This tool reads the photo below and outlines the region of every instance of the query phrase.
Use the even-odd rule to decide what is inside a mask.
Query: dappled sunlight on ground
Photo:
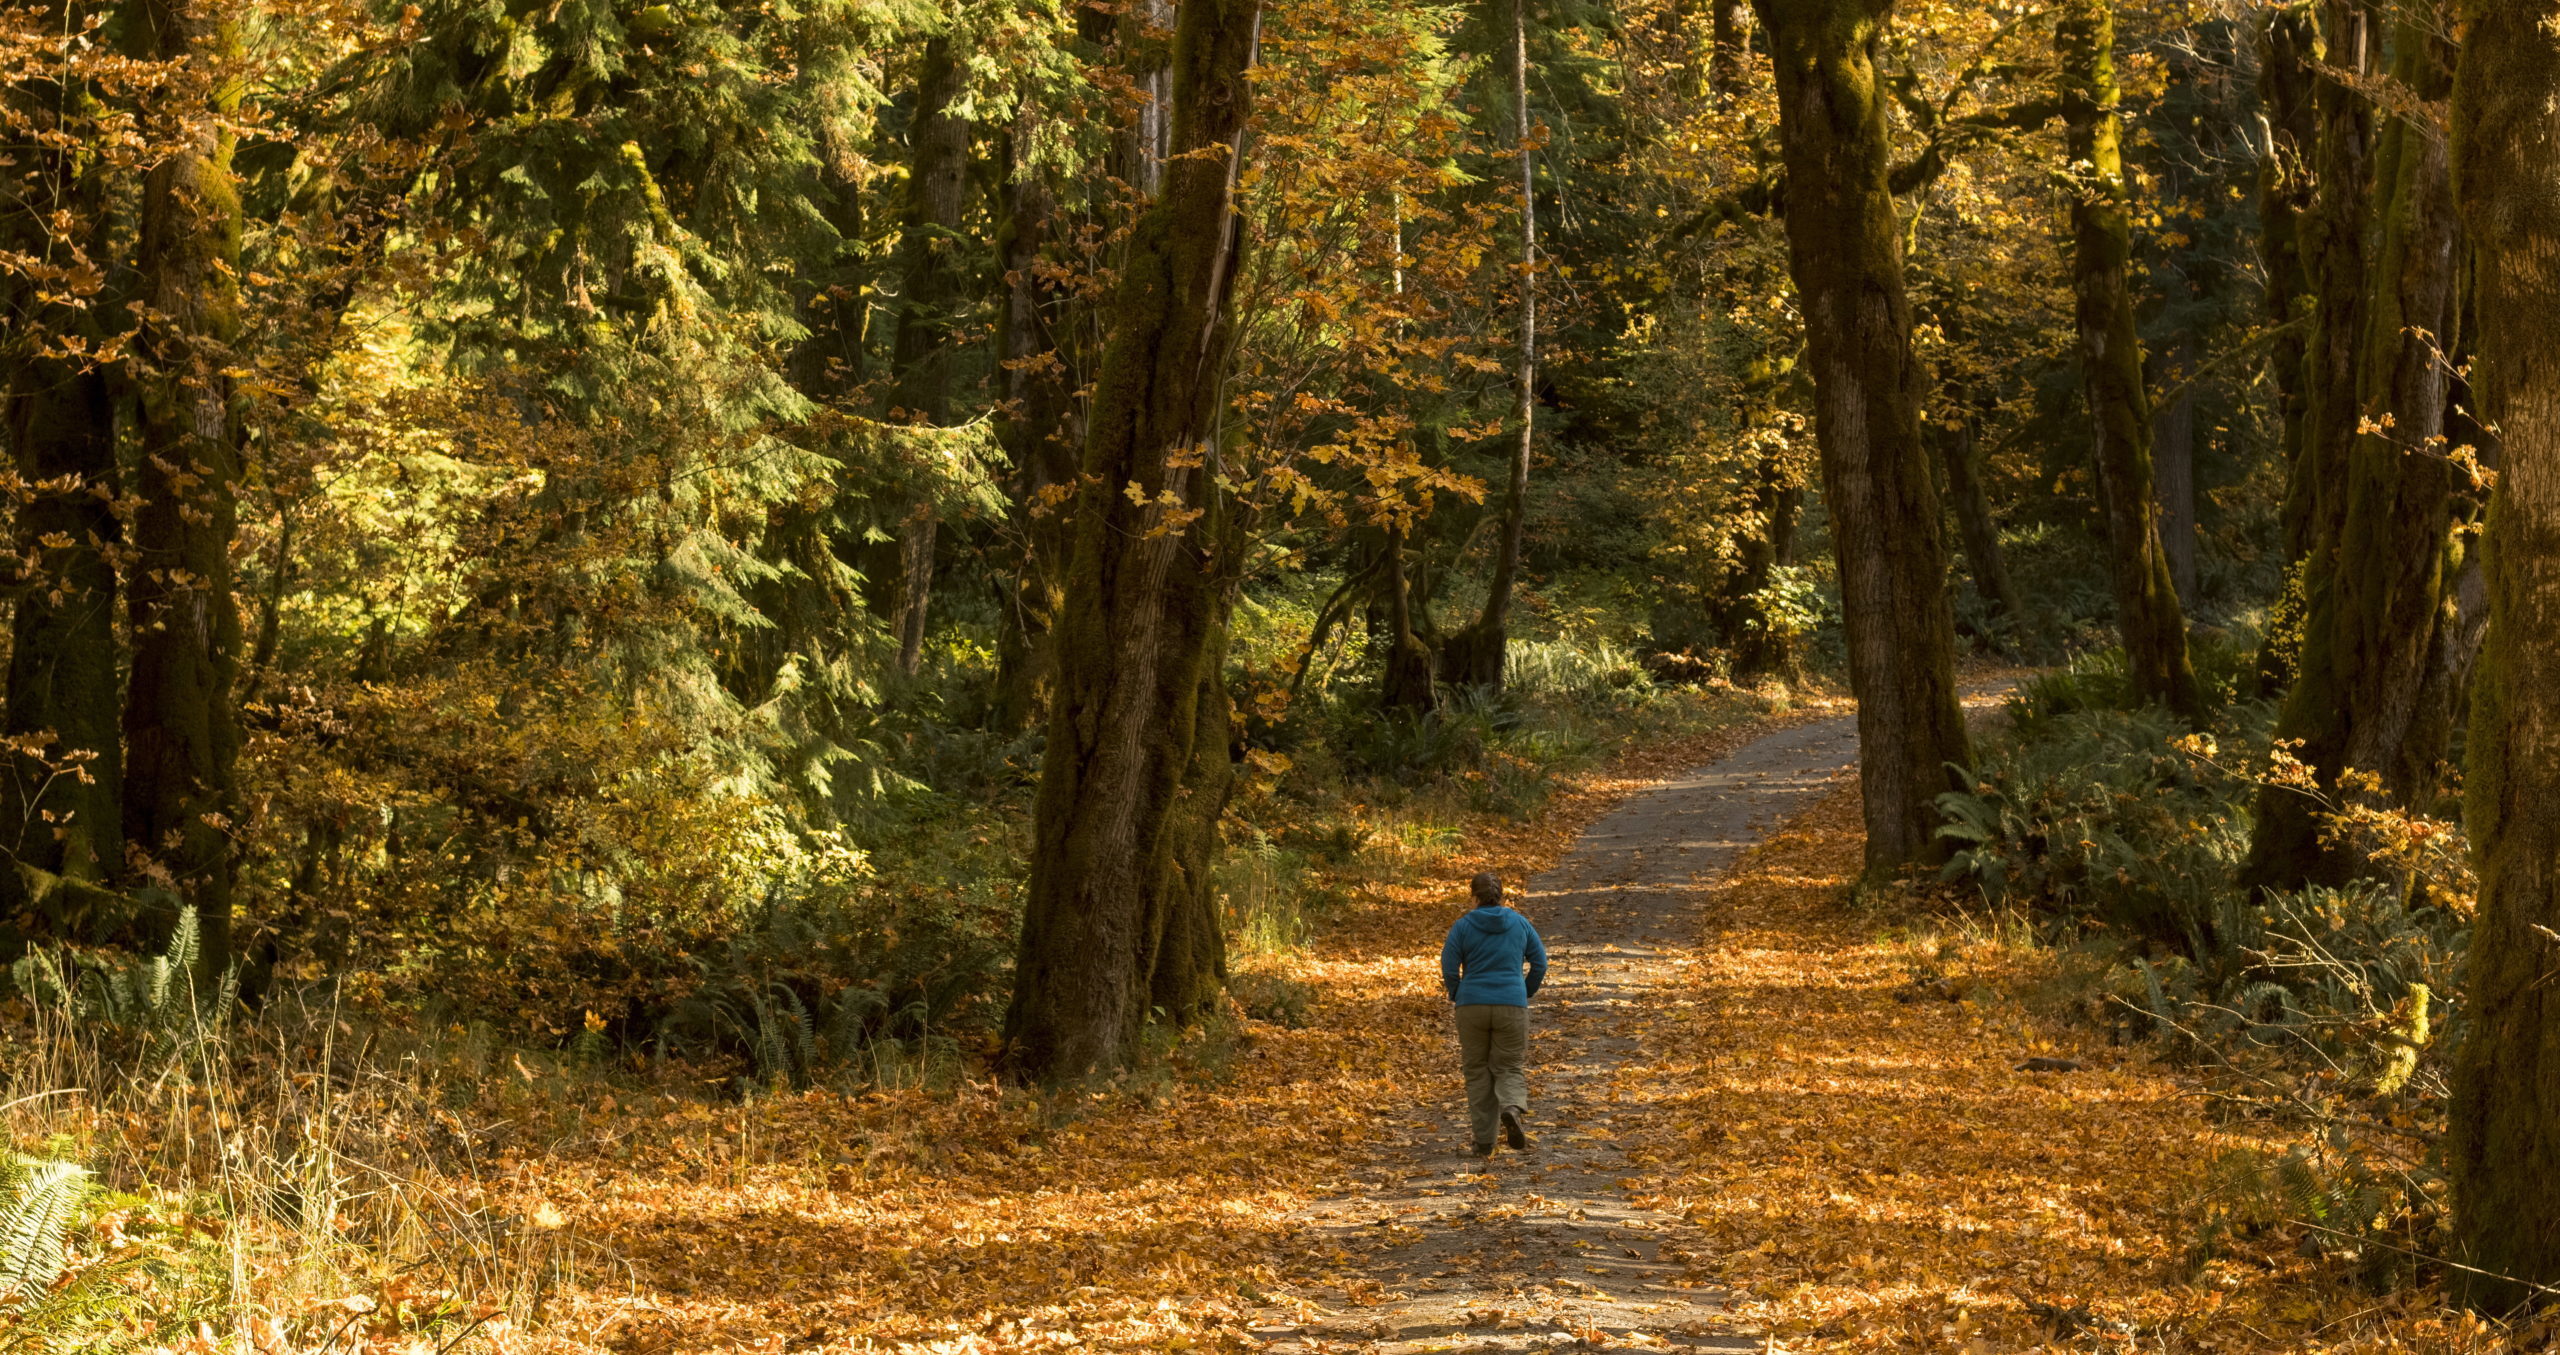
[[[1931,960],[1954,985],[1914,984],[1917,952],[1847,900],[1862,845],[1855,791],[1844,791],[1764,845],[1715,886],[1696,959],[1696,1000],[1648,1035],[1650,1090],[1666,1113],[1651,1117],[1661,1202],[1686,1214],[1714,1243],[1692,1258],[1698,1274],[1733,1286],[1736,1319],[1765,1331],[1774,1348],[1998,1352],[2043,1349],[2448,1351],[2493,1348],[2486,1330],[2443,1313],[2431,1291],[2382,1298],[2352,1287],[2290,1247],[2231,1245],[2199,1267],[2193,1190],[2218,1154],[2267,1143],[2214,1124],[2194,1077],[2106,1043],[2100,1031],[2038,1019],[2017,1000],[2052,964],[2050,953],[1984,941]],[[2031,1072],[2017,1066],[2034,1056],[2074,1059],[2077,1071]]]

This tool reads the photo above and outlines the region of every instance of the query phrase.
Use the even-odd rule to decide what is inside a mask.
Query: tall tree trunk
[[[2279,718],[2276,737],[2293,741],[2324,787],[2336,788],[2346,768],[2378,775],[2385,799],[2404,804],[2433,784],[2442,752],[2442,725],[2425,717],[2443,673],[2439,629],[2450,622],[2451,584],[2460,569],[2452,534],[2457,479],[2438,439],[2444,433],[2461,295],[2458,226],[2445,143],[2434,129],[2411,117],[2391,117],[2381,129],[2375,160],[2381,219],[2358,364],[2360,432],[2349,442],[2338,535],[2315,551],[2298,671]],[[2309,880],[2338,882],[2354,864],[2322,845],[2315,802],[2298,792],[2272,787],[2261,794],[2244,882],[2255,888],[2289,888]],[[2416,100],[2439,103],[2450,94],[2453,54],[2430,15],[2403,22],[2395,36],[2394,80]]]
[[[139,10],[143,46],[154,58],[185,63],[169,98],[182,113],[175,148],[146,176],[141,203],[138,285],[149,316],[140,336],[138,510],[128,580],[133,655],[125,710],[124,827],[128,849],[146,858],[145,879],[168,881],[200,913],[204,975],[217,973],[229,961],[234,860],[230,836],[238,814],[234,768],[241,737],[234,694],[242,638],[230,561],[241,467],[229,369],[240,322],[237,274],[243,221],[232,169],[241,34],[215,0],[147,0]]]
[[[2174,358],[2165,375],[2174,388],[2167,403],[2154,407],[2152,415],[2154,493],[2160,516],[2160,535],[2172,582],[2182,609],[2195,605],[2198,585],[2197,512],[2194,476],[2196,433],[2195,353],[2192,341],[2182,337],[2174,348]]]
[[[0,757],[0,849],[19,870],[0,865],[0,928],[13,923],[39,935],[60,937],[88,929],[81,900],[100,901],[90,889],[63,889],[61,879],[94,887],[122,866],[120,685],[115,614],[118,583],[112,557],[123,533],[111,504],[120,488],[108,373],[70,346],[99,351],[104,297],[82,297],[77,305],[46,304],[27,288],[6,299],[16,324],[5,340],[7,366],[0,378],[0,431],[25,490],[15,521],[7,584],[14,606]],[[71,71],[52,71],[6,91],[14,126],[31,135],[0,150],[23,176],[0,223],[0,244],[67,267],[81,237],[102,237],[104,187],[75,151],[94,130],[62,117],[91,96]],[[59,31],[58,13],[46,21],[48,31]]]
[[[2202,717],[2201,699],[2188,657],[2184,619],[2161,539],[2151,453],[2151,417],[2129,285],[2130,232],[2113,55],[2112,0],[2067,0],[2056,27],[2067,153],[2076,182],[2070,206],[2076,318],[2086,401],[2095,441],[2097,478],[2107,530],[2119,624],[2136,699],[2162,704],[2191,720]]]
[[[1523,544],[1527,493],[1534,439],[1537,316],[1535,162],[1527,97],[1526,0],[1495,0],[1491,27],[1498,45],[1508,93],[1508,123],[1517,147],[1520,197],[1517,324],[1512,416],[1506,432],[1514,440],[1495,543],[1494,567],[1485,604],[1477,619],[1448,637],[1442,655],[1442,674],[1452,685],[1500,689],[1507,658],[1507,618]]]
[[[1946,425],[1938,440],[1948,494],[1951,498],[1961,544],[1978,593],[2001,622],[2012,629],[2023,625],[2025,615],[2005,559],[1982,476],[1982,464],[1973,412],[1961,409]]]
[[[1058,318],[1068,299],[1048,270],[1058,208],[1044,171],[1030,159],[1030,143],[1040,116],[1027,99],[1009,141],[1003,248],[1006,290],[998,337],[1005,414],[1001,433],[1011,460],[1014,527],[1020,548],[1000,629],[997,721],[1007,729],[1029,728],[1047,708],[1052,660],[1050,640],[1072,537],[1065,499],[1076,475],[1072,396],[1059,350]]]
[[[1825,497],[1841,582],[1851,684],[1859,705],[1861,785],[1870,876],[1937,855],[1935,796],[1954,785],[1947,767],[1969,762],[1969,745],[1953,678],[1953,626],[1940,514],[1918,428],[1918,399],[1924,377],[1914,354],[1897,219],[1888,184],[1888,101],[1873,64],[1890,0],[1757,0],[1775,61],[1788,192],[1787,221],[1793,274],[1806,321]]]
[[[2474,311],[2479,330],[2475,379],[2485,423],[2498,429],[2500,468],[2485,545],[2491,634],[2473,688],[2466,815],[2480,888],[2468,966],[2467,1035],[2456,1062],[2448,1154],[2462,1290],[2474,1306],[2500,1314],[2542,1297],[2533,1287],[2560,1284],[2560,1089],[2560,988],[2551,984],[2553,930],[2560,927],[2560,329],[2552,321],[2560,312],[2560,0],[2483,0],[2464,40],[2452,119],[2460,204],[2476,263]]]
[[[937,426],[949,421],[952,369],[956,359],[953,312],[959,300],[961,242],[957,236],[965,207],[972,124],[952,111],[965,89],[966,71],[948,36],[929,39],[922,53],[910,130],[910,169],[902,221],[901,260],[902,292],[893,352],[898,375],[896,400],[908,421]],[[898,530],[900,585],[895,614],[900,673],[912,678],[919,670],[933,577],[938,521],[936,506],[928,493],[915,500]]]
[[[1034,842],[1015,990],[1006,1023],[1006,1065],[1015,1075],[1051,1083],[1124,1064],[1134,1051],[1151,996],[1150,949],[1173,910],[1162,899],[1181,845],[1184,791],[1202,724],[1200,702],[1220,663],[1232,553],[1218,483],[1229,306],[1242,223],[1234,202],[1259,24],[1259,0],[1193,0],[1181,6],[1175,40],[1172,143],[1163,190],[1135,227],[1111,312],[1111,336],[1093,397],[1066,594],[1057,632],[1057,692],[1034,814]]]
[[[2316,83],[2313,73],[2317,33],[2313,19],[2298,9],[2271,6],[2259,38],[2258,102],[2267,128],[2258,173],[2259,248],[2268,323],[2282,328],[2312,320],[2309,308],[2314,289],[2305,237],[2310,229],[2317,187],[2313,164],[2317,144]],[[2299,570],[2307,547],[2307,498],[2308,344],[2299,328],[2286,328],[2270,345],[2267,360],[2276,387],[2281,447],[2288,478],[2283,547],[2288,576]],[[2269,693],[2288,681],[2295,657],[2285,646],[2301,622],[2297,592],[2288,588],[2272,609],[2255,666],[2255,683]]]
[[[2367,94],[2357,86],[2371,77],[2375,42],[2362,0],[2322,0],[2320,22],[2324,76],[2313,98],[2317,135],[2313,209],[2298,235],[2314,291],[2314,322],[2302,385],[2305,414],[2301,449],[2289,478],[2284,520],[2288,557],[2298,560],[2306,594],[2325,586],[2326,551],[2344,524],[2347,455],[2357,427],[2357,353],[2363,339],[2367,268],[2365,238],[2370,219],[2372,114]]]
[[[1711,52],[1708,67],[1708,88],[1719,104],[1730,103],[1742,90],[1748,73],[1749,10],[1745,0],[1708,0],[1711,11]]]

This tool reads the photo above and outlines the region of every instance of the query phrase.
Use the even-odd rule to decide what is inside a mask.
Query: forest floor
[[[553,1347],[657,1355],[689,1350],[990,1352],[1064,1349],[1312,1352],[1609,1348],[1799,1350],[2481,1350],[2496,1340],[2426,1291],[2379,1297],[2350,1288],[2286,1241],[2198,1248],[2198,1185],[2218,1155],[2267,1142],[2215,1119],[2199,1078],[2048,1012],[2055,953],[1952,918],[1889,916],[1848,902],[1861,848],[1848,722],[1817,704],[1634,753],[1562,793],[1531,823],[1482,834],[1412,878],[1376,880],[1289,970],[1318,994],[1305,1029],[1259,1023],[1108,1088],[1048,1098],[993,1086],[764,1097],[747,1104],[590,1105],[583,1137],[511,1166],[520,1209],[549,1228],[538,1245],[579,1269],[543,1324]],[[1467,1134],[1435,954],[1470,872],[1536,876],[1525,905],[1557,952],[1532,1051],[1535,1147],[1481,1163],[1460,1155]],[[2070,1071],[2028,1071],[2028,1058],[2069,1058]]]

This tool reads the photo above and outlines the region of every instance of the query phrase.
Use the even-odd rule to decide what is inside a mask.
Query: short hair
[[[1470,882],[1470,888],[1477,906],[1486,907],[1498,905],[1503,901],[1504,889],[1500,875],[1490,870],[1475,875]]]

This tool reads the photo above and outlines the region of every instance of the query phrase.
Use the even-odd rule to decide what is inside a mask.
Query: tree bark
[[[2313,73],[2317,36],[2312,19],[2295,8],[2271,7],[2259,41],[2258,96],[2267,134],[2260,160],[2258,181],[2259,249],[2265,281],[2265,312],[2270,325],[2285,326],[2305,318],[2314,291],[2304,235],[2312,229],[2318,185],[2312,162],[2318,140],[2317,87]],[[2275,338],[2267,360],[2277,389],[2282,445],[2288,471],[2302,464],[2307,413],[2307,344],[2296,330]],[[2286,547],[2288,566],[2297,563],[2308,546],[2288,519]]]
[[[232,170],[240,34],[229,18],[205,0],[149,0],[140,7],[142,45],[154,58],[185,63],[171,105],[183,108],[175,149],[145,177],[141,202],[138,284],[148,315],[139,340],[138,498],[128,596],[133,649],[125,712],[124,836],[146,882],[164,881],[199,912],[205,977],[229,963],[237,799],[234,769],[241,738],[234,693],[242,643],[230,559],[241,465],[229,370],[240,321],[237,280],[243,214]]]
[[[2192,376],[2195,364],[2193,341],[2182,338],[2173,349],[2175,356],[2165,376],[2176,386],[2172,399],[2152,412],[2154,491],[2159,513],[2161,540],[2174,590],[2183,609],[2195,606],[2198,585],[2197,512],[2194,476],[2196,433],[2196,396]]]
[[[1507,658],[1507,617],[1523,545],[1527,493],[1534,440],[1537,322],[1535,160],[1527,95],[1526,0],[1494,0],[1492,29],[1498,44],[1508,95],[1508,124],[1518,152],[1519,228],[1517,331],[1513,379],[1513,407],[1507,433],[1514,440],[1495,543],[1494,567],[1484,607],[1476,620],[1448,637],[1442,653],[1442,676],[1453,685],[1500,690]]]
[[[2267,321],[2282,330],[2271,342],[2266,360],[2276,388],[2280,439],[2288,483],[2282,544],[2289,577],[2300,568],[2307,545],[2307,497],[2308,343],[2296,325],[2313,318],[2309,307],[2315,291],[2306,244],[2315,206],[2317,183],[2312,162],[2318,142],[2314,66],[2317,31],[2311,18],[2295,8],[2271,7],[2258,37],[2258,94],[2267,134],[2261,150],[2258,178],[2259,247]],[[2254,668],[2254,683],[2262,693],[2276,692],[2289,680],[2296,656],[2286,649],[2287,638],[2301,623],[2297,594],[2289,588],[2272,605]]]
[[[1947,767],[1969,762],[1968,742],[1953,678],[1953,625],[1940,514],[1919,432],[1918,400],[1923,374],[1915,358],[1897,218],[1889,188],[1887,100],[1873,64],[1890,0],[1757,0],[1775,60],[1785,167],[1792,270],[1807,325],[1822,472],[1841,584],[1852,689],[1858,701],[1867,867],[1871,877],[1940,853],[1934,797],[1955,785]]]
[[[1381,678],[1380,703],[1384,709],[1423,713],[1435,708],[1437,696],[1432,651],[1415,633],[1411,586],[1405,566],[1406,534],[1401,527],[1391,527],[1386,534],[1382,590],[1385,597],[1388,645]]]
[[[94,353],[105,336],[96,318],[106,307],[104,296],[78,297],[79,304],[46,303],[29,287],[8,298],[8,313],[18,318],[6,340],[7,367],[0,379],[0,433],[26,490],[15,520],[7,583],[14,605],[0,763],[0,847],[18,869],[0,869],[0,919],[34,935],[59,938],[86,930],[87,919],[73,897],[95,901],[94,891],[64,891],[45,876],[96,885],[122,867],[120,695],[114,553],[123,533],[110,502],[120,488],[108,372],[72,347]],[[0,240],[26,256],[69,265],[84,235],[98,258],[105,184],[72,148],[92,131],[65,115],[92,97],[73,71],[52,71],[7,90],[14,125],[32,135],[0,149],[0,163],[15,163],[13,209],[0,216]],[[60,13],[45,21],[58,32]]]
[[[2344,484],[2325,496],[2341,500],[2338,536],[2315,548],[2298,669],[2278,720],[2277,738],[2299,741],[2297,754],[2329,789],[2348,768],[2378,776],[2385,801],[2405,804],[2434,783],[2443,751],[2443,724],[2427,717],[2444,674],[2440,630],[2453,622],[2451,586],[2461,567],[2453,535],[2456,477],[2442,442],[2458,335],[2461,258],[2447,147],[2435,130],[2412,117],[2394,116],[2381,127],[2375,159],[2380,220],[2358,361],[2357,433],[2348,444]],[[2340,882],[2356,863],[2321,844],[2316,802],[2295,791],[2271,787],[2262,793],[2243,881],[2254,888],[2292,888],[2306,881]],[[2430,16],[2402,22],[2395,36],[2394,80],[2414,99],[2435,104],[2450,94],[2453,53]]]
[[[2094,436],[2099,495],[2106,523],[2119,625],[2136,699],[2164,705],[2190,721],[2202,718],[2201,699],[2187,654],[2185,623],[2162,542],[2152,463],[2151,416],[2129,285],[2130,231],[2113,54],[2112,0],[2067,0],[2057,24],[2056,36],[2068,158],[2076,182],[2070,206],[2075,305],[2085,397]]]
[[[1763,459],[1754,486],[1750,511],[1739,525],[1735,565],[1724,581],[1712,615],[1717,639],[1730,654],[1732,676],[1738,679],[1793,675],[1797,663],[1791,638],[1770,625],[1765,592],[1774,581],[1776,568],[1791,561],[1795,530],[1803,499],[1802,488],[1792,482],[1775,456]]]
[[[1242,224],[1234,202],[1259,24],[1258,0],[1193,0],[1180,8],[1174,51],[1172,147],[1163,190],[1136,226],[1119,281],[1083,457],[1074,549],[1057,636],[1057,692],[1034,814],[1034,843],[1015,989],[1006,1024],[1006,1065],[1015,1076],[1053,1083],[1120,1066],[1134,1053],[1152,995],[1151,928],[1176,913],[1162,899],[1180,851],[1184,793],[1203,722],[1199,704],[1220,663],[1232,554],[1218,479],[1229,305]]]
[[[1151,943],[1141,959],[1154,1016],[1177,1028],[1197,1021],[1211,1010],[1227,979],[1224,920],[1215,895],[1213,874],[1220,847],[1222,818],[1234,786],[1233,709],[1222,664],[1227,641],[1222,629],[1209,643],[1210,658],[1203,668],[1188,762],[1170,815],[1168,859],[1147,928]]]
[[[2346,460],[2356,431],[2357,353],[2363,338],[2367,267],[2364,239],[2370,218],[2372,113],[2366,94],[2355,86],[2372,75],[2371,20],[2360,0],[2324,0],[2319,16],[2323,63],[2330,73],[2318,83],[2313,98],[2317,137],[2313,209],[2298,237],[2314,290],[2314,321],[2302,384],[2305,414],[2301,448],[2288,481],[2284,526],[2288,557],[2299,561],[2306,593],[2325,586],[2326,560],[2317,557],[2335,541],[2345,519]]]
[[[2476,259],[2477,387],[2485,422],[2498,430],[2500,478],[2494,492],[2486,548],[2490,637],[2474,685],[2466,816],[2480,889],[2468,967],[2467,1035],[2456,1061],[2448,1160],[2464,1295],[2474,1306],[2500,1314],[2542,1297],[2527,1285],[2560,1285],[2560,1121],[2560,990],[2547,981],[2554,962],[2550,930],[2560,927],[2560,330],[2552,322],[2560,312],[2560,0],[2483,0],[2464,42],[2453,106],[2454,150],[2462,216]]]
[[[1973,415],[1968,410],[1951,421],[1938,439],[1947,489],[1952,502],[1960,541],[1978,592],[2001,621],[2013,629],[2023,624],[2025,615],[2005,559],[1982,476],[1982,464]]]
[[[1026,100],[1009,142],[1003,247],[1006,295],[997,338],[1004,396],[1003,442],[1011,458],[1014,523],[1019,549],[1000,633],[997,720],[1004,729],[1025,729],[1040,718],[1049,701],[1052,632],[1072,537],[1065,499],[1076,475],[1072,396],[1059,350],[1059,318],[1068,298],[1046,271],[1059,206],[1043,171],[1029,159],[1029,144],[1039,116]]]
[[[1709,0],[1711,15],[1711,51],[1708,66],[1708,89],[1720,105],[1728,103],[1742,91],[1747,77],[1749,41],[1749,11],[1745,0]]]
[[[9,443],[20,474],[34,489],[18,516],[5,732],[17,746],[7,753],[7,780],[0,784],[0,827],[10,859],[20,868],[95,883],[122,868],[122,751],[117,714],[121,689],[114,616],[118,580],[109,556],[123,535],[107,498],[119,485],[107,373],[82,360],[37,355],[24,360],[6,397]],[[37,892],[17,871],[0,878],[0,899],[23,906]],[[39,932],[58,936],[75,929],[79,919],[54,915]]]
[[[948,36],[929,39],[922,53],[910,130],[910,169],[902,218],[901,261],[902,291],[893,351],[898,377],[896,398],[906,420],[931,426],[948,422],[955,349],[953,312],[960,300],[959,229],[965,207],[972,124],[952,111],[964,90],[966,71]],[[939,516],[930,495],[921,495],[910,507],[898,531],[900,582],[893,627],[899,642],[899,671],[912,678],[919,670],[933,578]]]

